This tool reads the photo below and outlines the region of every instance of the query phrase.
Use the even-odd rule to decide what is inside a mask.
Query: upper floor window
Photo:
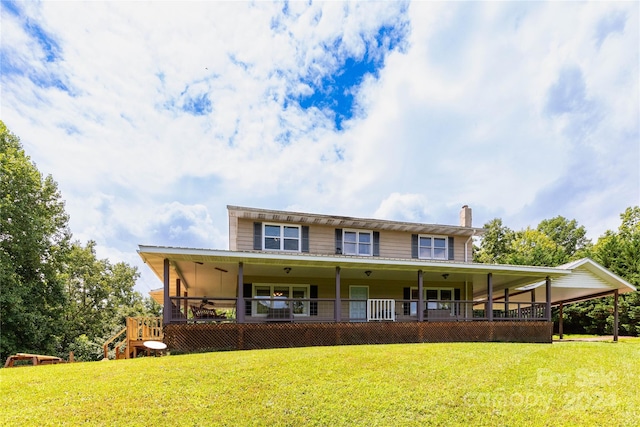
[[[445,236],[434,236],[420,235],[418,238],[418,248],[419,258],[424,259],[440,259],[444,260],[448,259],[448,238]]]
[[[373,243],[372,235],[372,231],[347,230],[343,230],[343,254],[348,255],[352,255],[371,256]]]
[[[270,224],[264,224],[263,243],[263,249],[266,250],[294,251],[299,252],[301,251],[301,227],[294,225]]]

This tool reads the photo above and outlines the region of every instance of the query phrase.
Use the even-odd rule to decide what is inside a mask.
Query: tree
[[[558,215],[556,218],[542,220],[536,229],[540,232],[543,233],[551,239],[558,247],[556,258],[557,264],[562,264],[572,260],[582,258],[588,254],[588,251],[591,246],[591,242],[586,237],[586,229],[582,226],[578,226],[576,219],[570,220]]]
[[[484,225],[485,233],[483,234],[480,247],[474,251],[474,262],[497,264],[505,263],[507,258],[511,252],[515,235],[514,231],[503,225],[501,218],[495,218]]]
[[[586,229],[582,226],[578,226],[577,221],[558,216],[554,218],[541,221],[536,229],[529,228],[519,231],[514,231],[503,225],[502,220],[497,217],[484,225],[486,231],[482,238],[480,247],[474,252],[474,261],[484,263],[547,266],[556,266],[567,262],[571,260],[587,256],[592,245],[586,237]]]
[[[136,268],[122,262],[112,264],[108,259],[98,259],[95,252],[96,243],[90,240],[84,247],[78,242],[74,242],[62,265],[60,277],[65,284],[66,302],[64,309],[62,333],[59,344],[61,355],[72,349],[78,360],[95,360],[101,357],[102,344],[124,326],[126,317],[141,316],[159,316],[159,306],[144,300],[141,294],[133,290],[139,274]]]
[[[595,260],[604,266],[625,279],[638,288],[640,285],[640,207],[628,207],[621,215],[621,224],[616,232],[609,230],[599,239],[593,249],[593,256]]]
[[[70,237],[68,219],[57,185],[51,176],[43,177],[34,164],[25,153],[18,138],[7,129],[4,123],[0,121],[0,308],[2,314],[0,321],[0,357],[4,358],[16,351],[50,353],[54,350],[55,337],[59,332],[61,313],[64,296],[63,286],[57,274],[61,260],[66,254]]]
[[[640,289],[640,207],[628,207],[621,215],[621,224],[617,231],[608,230],[601,236],[593,247],[592,252],[594,260]],[[565,309],[565,328],[567,332],[611,333],[613,324],[613,297],[608,297],[600,299],[572,305]],[[628,335],[640,335],[640,291],[621,295],[619,301],[619,319],[620,333]]]
[[[541,231],[528,228],[526,230],[515,233],[515,237],[511,242],[511,246],[506,254],[503,258],[505,263],[516,265],[553,266],[561,264],[564,257],[564,252],[551,238]]]

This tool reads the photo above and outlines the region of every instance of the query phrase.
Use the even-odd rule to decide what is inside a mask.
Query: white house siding
[[[380,257],[388,258],[411,259],[411,233],[380,230]],[[336,250],[335,233],[336,227],[328,226],[322,226],[309,224],[309,252],[313,254],[334,255]],[[246,251],[254,249],[253,242],[254,220],[230,217],[230,250]],[[454,240],[454,261],[465,261],[464,245],[468,238],[456,236]],[[471,262],[471,241],[467,246],[467,260]]]
[[[555,279],[552,283],[552,288],[572,288],[605,289],[614,289],[608,283],[597,276],[585,270],[575,269],[572,274]]]

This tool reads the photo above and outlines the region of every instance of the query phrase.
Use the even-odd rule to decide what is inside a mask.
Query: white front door
[[[367,318],[367,310],[368,288],[367,286],[350,286],[349,297],[350,301],[349,308],[349,314],[350,320],[360,320],[365,321]]]

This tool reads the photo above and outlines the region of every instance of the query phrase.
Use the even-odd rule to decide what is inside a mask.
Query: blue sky
[[[467,203],[474,209],[474,226],[500,216],[510,228],[534,227],[543,219],[560,215],[577,220],[594,238],[619,225],[619,215],[626,207],[640,204],[639,15],[638,2],[356,2],[188,2],[2,2],[1,82],[0,118],[19,137],[40,170],[55,177],[67,206],[75,239],[97,241],[98,256],[137,265],[143,275],[137,288],[144,292],[160,285],[136,255],[137,244],[218,248],[228,248],[227,204],[343,215],[456,224],[460,207]]]

